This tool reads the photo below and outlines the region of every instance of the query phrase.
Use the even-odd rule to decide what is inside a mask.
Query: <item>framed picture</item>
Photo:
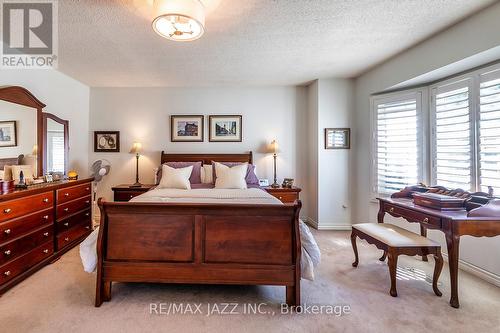
[[[94,131],[94,152],[120,152],[120,131]]]
[[[350,149],[350,128],[325,128],[325,149]]]
[[[204,115],[171,115],[171,142],[204,142]]]
[[[209,142],[242,142],[242,115],[213,115],[209,117]]]
[[[0,121],[0,147],[13,147],[17,146],[17,132],[16,121]]]

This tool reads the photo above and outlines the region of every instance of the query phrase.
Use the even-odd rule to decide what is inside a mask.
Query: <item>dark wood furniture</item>
[[[383,224],[385,214],[387,213],[395,217],[401,217],[405,219],[409,222],[419,223],[421,227],[421,234],[426,237],[426,229],[432,229],[441,230],[445,235],[448,252],[448,259],[450,271],[451,289],[451,294],[450,303],[452,307],[459,308],[458,285],[458,275],[459,249],[460,237],[466,235],[477,237],[492,237],[500,235],[500,206],[497,200],[488,200],[482,205],[475,202],[474,195],[469,195],[463,210],[447,211],[428,208],[414,204],[412,198],[414,192],[422,192],[426,190],[419,187],[408,187],[400,192],[393,194],[391,198],[378,198],[380,206],[378,216],[378,222]],[[448,193],[453,196],[464,191],[452,191]],[[429,187],[428,191],[436,192]]]
[[[148,191],[152,188],[156,186],[151,184],[143,184],[139,187],[129,187],[133,184],[124,184],[113,187],[112,190],[114,194],[114,202],[126,202],[135,197]]]
[[[277,198],[284,203],[293,203],[297,200],[299,200],[299,195],[301,191],[301,189],[297,187],[288,188],[278,187],[280,188],[265,187],[264,189],[270,194]]]
[[[140,282],[263,285],[286,285],[286,300],[288,304],[300,304],[301,246],[299,224],[300,200],[293,205],[214,204],[145,203],[131,202],[109,202],[99,199],[101,218],[97,247],[98,257],[95,306],[100,306],[102,302],[110,300],[112,282]],[[190,161],[251,162],[251,154],[162,154],[161,162],[176,161]]]
[[[0,295],[4,292],[50,262],[54,261],[88,235],[91,230],[91,205],[90,196],[92,179],[83,179],[78,181],[66,181],[32,186],[26,190],[17,190],[0,195]]]
[[[43,161],[43,169],[45,172],[49,172],[53,170],[48,170],[48,157],[49,159],[48,152],[48,121],[49,119],[53,121],[62,125],[64,129],[63,128],[64,134],[64,172],[66,175],[68,171],[69,155],[69,121],[60,118],[52,114],[48,113],[42,113],[43,123],[43,132],[42,130],[43,135],[44,151],[42,159]]]
[[[16,86],[6,86],[4,87],[0,87],[0,99],[12,103],[21,105],[35,109],[37,122],[37,132],[36,134],[38,151],[42,153],[44,145],[43,140],[42,121],[43,123],[42,114],[42,110],[46,105],[39,100],[30,92],[26,89],[22,87]],[[42,160],[40,157],[37,162],[37,175],[39,176],[43,174],[43,169]]]
[[[356,237],[366,240],[369,243],[384,251],[384,255],[380,258],[381,262],[385,260],[386,254],[388,257],[388,263],[391,281],[390,296],[397,297],[396,281],[398,256],[403,255],[414,256],[418,255],[425,256],[433,253],[435,260],[435,266],[433,278],[433,291],[438,297],[443,295],[438,289],[437,284],[443,265],[443,260],[441,252],[441,246],[437,243],[424,237],[390,224],[378,224],[367,223],[363,224],[357,224],[352,226],[351,241],[356,260],[352,264],[353,268],[358,266],[359,260],[356,242]]]

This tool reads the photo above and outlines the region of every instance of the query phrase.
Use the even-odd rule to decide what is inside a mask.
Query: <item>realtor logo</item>
[[[32,68],[53,68],[57,67],[57,2],[49,0],[28,1],[0,0],[1,5],[2,31],[1,36],[2,38],[1,69],[12,68],[18,69],[23,68],[27,69]]]

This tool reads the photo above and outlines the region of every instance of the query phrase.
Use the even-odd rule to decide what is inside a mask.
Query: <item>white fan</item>
[[[91,173],[91,175],[94,179],[93,185],[93,204],[96,205],[96,200],[98,183],[101,182],[104,177],[109,174],[109,173],[111,169],[111,164],[108,160],[104,159],[100,160],[96,160],[92,165],[90,169]],[[95,206],[94,208],[94,212],[98,212]]]

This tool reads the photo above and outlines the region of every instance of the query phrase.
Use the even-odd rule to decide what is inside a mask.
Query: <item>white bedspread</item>
[[[256,188],[244,189],[196,189],[190,190],[168,189],[155,189],[147,192],[132,199],[133,202],[154,202],[177,203],[211,203],[234,204],[281,204],[281,201],[264,191]],[[320,263],[321,255],[319,248],[314,238],[306,224],[301,220],[299,224],[302,248],[302,258],[301,263],[302,277],[310,280],[314,280],[314,267]],[[96,269],[97,259],[96,247],[98,228],[89,237],[80,244],[80,254],[85,272],[92,272]]]

